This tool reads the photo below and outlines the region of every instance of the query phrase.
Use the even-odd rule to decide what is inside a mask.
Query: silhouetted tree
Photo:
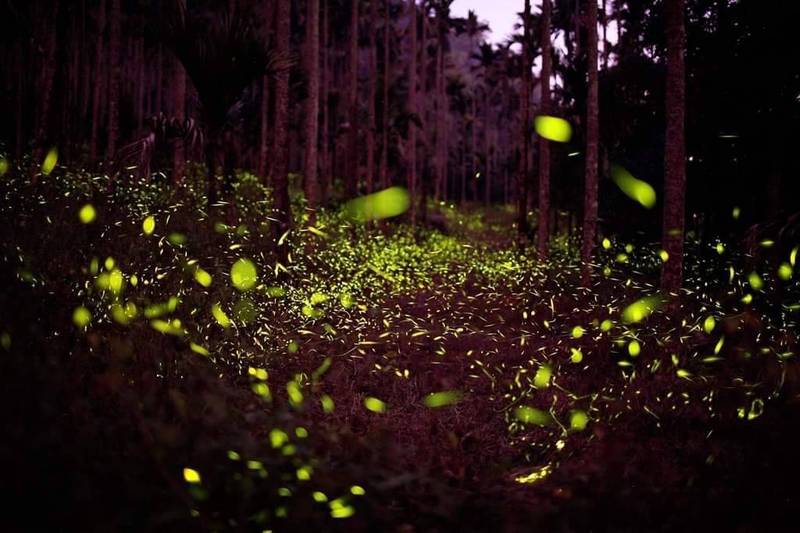
[[[530,170],[529,165],[530,157],[531,133],[530,92],[531,94],[532,76],[531,70],[532,62],[531,39],[531,5],[530,0],[525,0],[522,16],[523,20],[522,71],[522,77],[521,92],[519,97],[522,108],[521,117],[521,151],[517,174],[516,194],[518,203],[517,210],[517,224],[520,240],[527,239],[529,233],[528,216],[528,194],[530,178]]]
[[[416,152],[417,134],[415,121],[418,120],[417,99],[417,14],[415,0],[408,0],[408,27],[407,42],[408,64],[408,88],[407,111],[411,117],[408,123],[408,134],[406,152],[406,162],[407,184],[411,200],[410,214],[412,224],[416,224],[417,210],[417,169]]]
[[[306,43],[305,56],[308,85],[308,95],[306,108],[305,139],[304,188],[310,213],[310,224],[315,223],[316,211],[319,206],[318,163],[319,102],[319,0],[308,0],[307,4],[306,25]]]
[[[276,235],[280,235],[290,228],[292,220],[288,189],[288,143],[289,85],[289,69],[280,69],[276,75],[275,92],[275,111],[273,152],[274,158],[272,181],[278,222]],[[276,52],[282,56],[286,56],[289,52],[290,42],[291,11],[289,0],[277,0],[277,5],[275,21]]]
[[[108,136],[106,149],[107,159],[113,160],[115,156],[119,134],[119,111],[121,67],[120,63],[121,31],[121,11],[120,0],[111,0],[109,36],[109,57],[110,65],[109,69],[108,110],[108,126],[107,130]]]
[[[539,139],[539,194],[538,217],[538,250],[540,257],[545,258],[549,255],[550,224],[550,148],[549,141],[543,137]],[[540,84],[541,92],[540,114],[550,114],[551,94],[551,82],[552,62],[550,32],[552,7],[551,0],[543,0],[541,24],[541,37],[542,67]]]
[[[586,7],[588,86],[588,92],[586,112],[586,152],[585,156],[584,205],[582,255],[583,283],[588,284],[591,268],[592,257],[596,240],[598,211],[598,153],[599,149],[598,68],[597,0],[587,0]]]
[[[348,32],[348,56],[349,60],[347,98],[348,122],[348,146],[346,159],[345,194],[348,198],[354,197],[358,190],[359,178],[358,121],[358,59],[359,49],[358,45],[359,27],[359,0],[351,0],[350,21]]]
[[[664,160],[665,166],[665,184],[662,246],[669,256],[662,268],[661,285],[664,290],[675,291],[679,289],[682,283],[683,271],[683,245],[685,221],[685,199],[686,177],[685,148],[685,45],[686,34],[684,18],[685,4],[684,0],[665,0],[667,44],[666,119],[666,130]]]

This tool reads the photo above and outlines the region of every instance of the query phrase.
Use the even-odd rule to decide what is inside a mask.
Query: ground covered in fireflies
[[[371,221],[361,201],[320,213],[311,225],[300,196],[294,196],[295,229],[273,238],[269,194],[252,176],[241,175],[231,202],[205,208],[191,181],[174,191],[157,182],[109,184],[106,178],[57,171],[33,185],[11,171],[0,182],[1,355],[4,477],[11,497],[40,510],[9,518],[15,526],[51,526],[92,530],[310,530],[400,531],[657,530],[692,529],[704,524],[753,531],[781,527],[798,499],[795,429],[798,422],[797,322],[800,311],[796,233],[767,230],[743,242],[688,236],[686,290],[665,295],[656,288],[663,253],[656,244],[604,235],[590,286],[582,287],[577,242],[560,235],[548,262],[514,245],[511,210],[429,205],[433,225],[415,230],[394,220]]]

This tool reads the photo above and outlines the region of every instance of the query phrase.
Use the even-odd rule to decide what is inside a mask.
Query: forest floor
[[[660,295],[654,286],[660,262],[657,246],[609,235],[598,255],[593,284],[582,288],[573,240],[556,237],[549,262],[514,246],[511,211],[501,208],[430,206],[438,229],[412,229],[397,223],[354,225],[340,209],[322,213],[314,227],[301,215],[276,250],[261,188],[243,178],[231,206],[200,210],[190,184],[167,194],[156,184],[129,184],[108,192],[104,181],[67,174],[32,186],[12,174],[3,178],[0,215],[1,415],[2,498],[11,503],[4,530],[263,531],[580,531],[789,530],[800,498],[796,444],[800,379],[796,362],[798,284],[792,277],[797,244],[777,239],[757,254],[743,254],[736,243],[689,239],[686,290],[679,295]]]

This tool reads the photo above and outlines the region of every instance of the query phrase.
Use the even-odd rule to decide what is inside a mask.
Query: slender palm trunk
[[[479,202],[478,191],[478,183],[479,163],[477,133],[478,127],[477,106],[477,86],[471,100],[471,109],[472,121],[470,131],[471,170],[469,179],[472,201]]]
[[[380,179],[381,187],[385,189],[389,186],[388,171],[389,118],[389,95],[390,73],[390,38],[391,34],[390,7],[390,0],[385,0],[384,7],[383,59],[382,107],[381,145],[380,166]]]
[[[484,182],[484,202],[487,207],[491,201],[492,183],[492,168],[490,154],[489,117],[490,113],[489,98],[489,91],[485,89],[484,93],[483,112],[483,134],[485,163]]]
[[[55,1],[52,12],[45,22],[44,30],[39,37],[43,40],[43,52],[41,56],[41,72],[37,89],[37,108],[35,136],[35,160],[40,161],[44,151],[44,144],[48,135],[48,129],[56,68],[55,59],[58,46],[57,38],[58,28],[58,16],[59,2]],[[35,181],[36,174],[32,174]]]
[[[367,193],[371,193],[374,189],[375,173],[375,148],[377,81],[377,48],[376,29],[378,17],[377,0],[370,0],[370,21],[368,30],[369,44],[369,65],[368,98],[367,104],[368,114],[368,126],[366,140],[367,160],[365,173]]]
[[[608,70],[608,65],[610,54],[610,44],[608,40],[608,21],[607,0],[602,0],[602,19],[603,41],[603,70]]]
[[[319,100],[319,0],[308,0],[307,6],[306,29],[306,68],[308,84],[308,95],[306,111],[305,140],[304,187],[309,209],[310,224],[314,225],[319,204],[318,167]]]
[[[522,84],[520,98],[522,110],[521,117],[521,150],[516,188],[517,205],[517,224],[520,243],[528,237],[529,229],[527,214],[528,206],[529,172],[529,161],[531,126],[530,101],[530,94],[532,82],[531,64],[532,60],[530,47],[531,29],[531,18],[530,14],[531,6],[530,0],[525,0],[523,15],[524,37],[522,54],[523,58],[522,77]]]
[[[289,81],[289,73],[288,69],[282,69],[276,74],[275,85],[275,108],[273,144],[273,155],[274,159],[272,177],[278,223],[276,227],[276,236],[282,235],[291,225],[292,221],[288,190],[288,143]],[[290,5],[289,0],[277,0],[275,23],[276,33],[276,52],[284,58],[289,52],[290,40]]]
[[[109,105],[107,146],[106,155],[108,160],[113,160],[115,156],[119,134],[119,110],[121,66],[120,58],[121,26],[121,0],[111,0],[109,36],[109,63],[110,61],[108,100]]]
[[[407,107],[410,114],[414,116],[414,120],[409,121],[408,130],[407,165],[407,180],[411,203],[410,211],[412,225],[416,224],[417,214],[417,170],[416,151],[417,133],[415,121],[418,114],[417,104],[417,14],[415,0],[408,0],[408,13],[409,25],[407,49],[409,58],[408,73],[408,82],[409,86]]]
[[[357,195],[359,182],[358,117],[358,40],[359,18],[359,0],[351,0],[351,14],[349,32],[349,69],[348,74],[349,78],[348,93],[348,120],[349,124],[347,158],[346,164],[347,174],[345,178],[345,194],[349,199]]]
[[[539,195],[538,218],[538,251],[541,258],[547,258],[549,253],[550,225],[550,148],[549,141],[540,136],[539,165]],[[551,96],[551,91],[550,87],[552,66],[550,31],[552,7],[551,0],[543,0],[541,28],[542,53],[541,96],[541,113],[546,114],[550,112]]]
[[[598,207],[598,167],[599,133],[598,86],[598,67],[597,0],[588,0],[586,15],[587,27],[588,85],[586,129],[586,155],[584,203],[583,238],[582,247],[582,275],[584,284],[588,284],[591,273],[591,267],[597,231]]]
[[[665,177],[665,184],[662,245],[669,257],[663,266],[661,276],[661,288],[668,291],[676,291],[682,286],[683,268],[683,255],[685,220],[685,198],[686,176],[685,151],[685,48],[686,33],[684,18],[685,0],[666,0],[667,64],[666,99]]]
[[[266,75],[261,78],[259,141],[257,163],[257,172],[262,178],[266,180],[270,174],[269,110],[270,102],[270,77]],[[263,13],[264,21],[263,25],[266,39],[269,40],[272,32],[274,13],[274,5],[272,1],[266,0],[263,5]]]
[[[94,68],[95,82],[92,101],[92,120],[90,142],[90,161],[95,164],[98,160],[97,156],[98,150],[99,134],[102,117],[101,111],[102,96],[106,94],[104,85],[105,77],[105,42],[104,38],[106,22],[106,0],[100,0],[97,23],[98,23],[96,44],[95,49],[95,66]]]
[[[330,136],[330,116],[329,97],[331,73],[330,68],[329,17],[328,1],[324,1],[322,6],[323,14],[321,38],[322,69],[321,74],[321,104],[322,113],[321,136],[320,175],[319,183],[320,193],[320,201],[324,206],[327,202],[330,189],[331,177]]]
[[[444,52],[444,43],[442,37],[442,31],[443,21],[439,19],[443,16],[441,12],[437,12],[437,21],[438,33],[436,53],[435,82],[435,108],[436,112],[435,123],[435,162],[436,166],[434,199],[438,202],[444,195],[444,159],[443,155],[444,135],[443,114],[445,102],[442,93],[442,85],[444,82],[443,60]]]
[[[173,61],[174,69],[173,90],[174,118],[183,123],[186,117],[186,74],[183,67],[179,61]],[[173,171],[172,180],[175,185],[182,179],[184,175],[186,155],[184,139],[178,139],[174,141],[173,152]]]

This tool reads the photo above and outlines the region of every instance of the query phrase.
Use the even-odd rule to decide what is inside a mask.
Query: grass
[[[175,191],[153,182],[107,184],[106,179],[58,169],[34,186],[13,170],[0,179],[2,307],[2,418],[9,430],[2,442],[8,495],[41,511],[11,514],[11,529],[152,530],[482,530],[687,529],[709,521],[721,528],[780,526],[778,511],[795,500],[792,424],[796,424],[798,291],[790,243],[764,235],[755,255],[733,243],[688,237],[686,290],[679,295],[657,295],[658,247],[646,242],[626,242],[612,236],[599,251],[593,285],[581,288],[575,238],[559,235],[549,263],[513,246],[512,214],[506,209],[431,207],[445,223],[438,229],[412,229],[400,223],[354,224],[340,208],[322,211],[314,228],[307,227],[302,196],[294,195],[296,227],[276,244],[272,236],[269,192],[251,176],[241,176],[233,203],[207,209],[190,181]],[[244,258],[257,268],[257,283],[244,291],[233,286],[230,267]],[[656,297],[641,316],[624,311],[641,298]],[[85,224],[78,214],[91,203],[96,218]],[[87,323],[73,320],[78,307],[89,313]]]

